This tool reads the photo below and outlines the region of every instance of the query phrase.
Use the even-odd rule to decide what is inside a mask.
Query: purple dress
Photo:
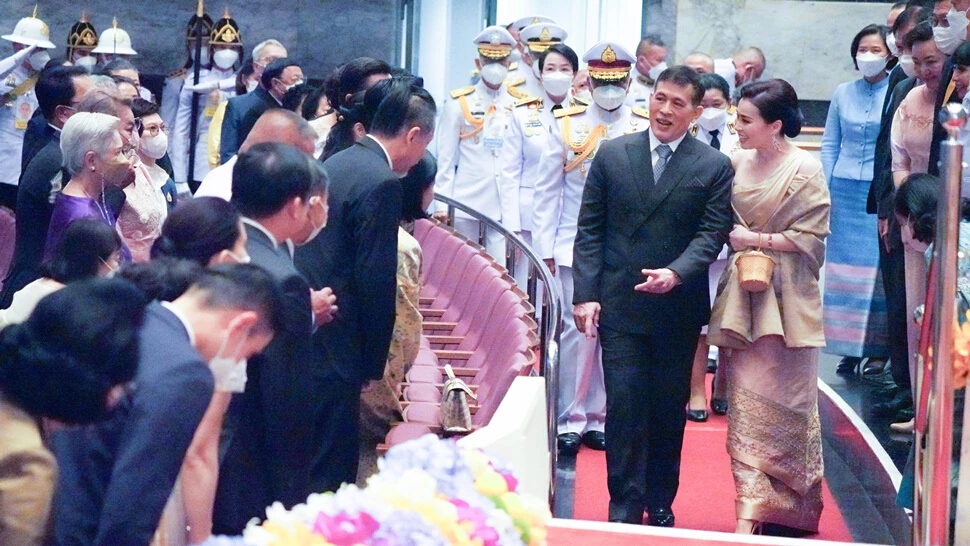
[[[52,214],[44,251],[44,261],[50,259],[58,242],[67,228],[76,220],[87,218],[100,219],[114,229],[116,222],[116,218],[108,207],[88,197],[77,197],[59,193],[56,198]],[[131,256],[127,247],[122,243],[121,253],[123,261],[130,261]]]

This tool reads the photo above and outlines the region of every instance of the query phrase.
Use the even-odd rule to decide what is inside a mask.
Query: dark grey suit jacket
[[[336,295],[339,309],[334,321],[319,328],[314,337],[316,357],[352,385],[383,377],[395,318],[398,227],[402,209],[402,192],[398,177],[392,172],[382,149],[371,137],[366,138],[329,158],[324,164],[330,178],[329,195],[330,211],[328,225],[314,241],[296,250],[296,266],[314,289],[330,286]]]
[[[280,108],[280,105],[261,85],[254,90],[244,95],[230,98],[227,103],[221,130],[220,151],[221,162],[225,163],[235,155],[261,115],[271,108]]]
[[[891,130],[892,121],[900,103],[915,86],[916,78],[898,78],[901,68],[897,67],[890,75],[889,92],[886,97],[881,118],[880,132],[877,137],[874,155],[874,163],[873,180],[867,198],[867,213],[872,214],[878,214],[878,218],[889,218],[892,214],[892,198],[894,191],[894,185],[892,175]]]
[[[172,312],[156,303],[149,305],[140,333],[139,364],[132,394],[121,402],[106,422],[51,433],[51,445],[59,465],[59,481],[54,500],[53,543],[59,545],[144,546],[150,542],[180,471],[187,450],[213,395],[214,380],[206,362],[190,344],[187,330]]]
[[[730,200],[734,171],[727,156],[687,134],[672,156],[660,180],[654,183],[648,132],[639,132],[603,143],[594,160],[585,185],[574,249],[574,303],[599,302],[602,306],[600,324],[619,331],[637,333],[673,328],[683,330],[700,328],[709,318],[708,266],[716,259],[732,227]],[[641,269],[671,268],[681,279],[683,283],[663,295],[635,292],[634,286],[644,281]]]
[[[312,384],[307,378],[314,372],[311,352],[312,315],[309,284],[297,271],[285,245],[275,246],[266,234],[247,223],[247,251],[253,263],[269,272],[278,283],[284,296],[284,325],[262,354],[249,359],[247,369],[248,379],[245,392],[234,395],[226,419],[223,439],[225,455],[222,459],[214,517],[215,532],[239,534],[252,517],[263,517],[266,506],[279,500],[289,507],[306,500],[311,491],[307,472],[315,452],[313,421],[310,417],[314,406]]]

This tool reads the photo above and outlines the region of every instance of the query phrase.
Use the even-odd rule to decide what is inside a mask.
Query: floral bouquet
[[[287,510],[278,502],[267,509],[267,519],[261,523],[250,523],[243,535],[246,544],[253,546],[348,546],[364,545],[387,546],[430,546],[454,544],[476,546],[521,545],[537,546],[546,544],[546,523],[551,516],[545,502],[516,492],[518,483],[510,470],[480,451],[459,448],[454,441],[430,435],[393,447],[378,464],[379,472],[368,479],[366,489],[347,484],[335,493],[311,494],[306,503]]]

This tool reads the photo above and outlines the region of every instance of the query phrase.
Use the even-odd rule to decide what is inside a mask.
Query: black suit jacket
[[[258,86],[254,91],[237,97],[230,98],[227,104],[221,129],[220,154],[221,162],[225,163],[235,155],[261,115],[269,109],[281,107],[280,105],[262,86]]]
[[[40,269],[53,207],[53,194],[68,183],[69,177],[62,167],[62,156],[59,144],[59,133],[56,133],[44,148],[31,160],[23,174],[18,188],[17,203],[16,239],[13,258],[3,282],[3,288],[0,294],[0,309],[9,307],[14,294],[28,284],[40,277]]]
[[[874,156],[874,164],[873,179],[867,198],[867,204],[866,209],[869,214],[878,214],[878,218],[889,218],[892,208],[892,198],[894,190],[894,185],[892,176],[891,133],[892,121],[900,103],[916,84],[916,78],[906,78],[900,66],[890,72],[889,90],[884,103],[879,134],[877,138]],[[900,73],[903,77],[899,78]]]
[[[46,118],[42,115],[41,109],[37,108],[29,121],[24,134],[24,140],[22,150],[22,155],[21,180],[24,171],[34,156],[48,144],[55,134],[59,134],[48,122]]]
[[[348,382],[360,384],[383,376],[395,318],[397,251],[397,232],[402,210],[402,192],[398,178],[391,170],[385,155],[379,144],[369,136],[328,159],[324,164],[329,176],[330,215],[327,228],[309,244],[296,250],[296,266],[313,288],[332,287],[339,309],[334,321],[319,328],[314,337],[316,356]]]
[[[207,364],[191,345],[185,327],[171,311],[154,302],[149,306],[140,333],[140,356],[133,392],[116,407],[107,421],[89,426],[63,430],[51,434],[51,444],[59,466],[59,481],[54,500],[53,542],[59,545],[144,546],[150,542],[180,471],[187,450],[212,396],[214,381]]]
[[[602,305],[600,324],[623,332],[640,333],[662,329],[699,329],[709,318],[708,268],[720,251],[732,226],[730,198],[734,172],[727,156],[687,135],[672,155],[660,180],[654,183],[648,132],[641,132],[605,142],[597,153],[587,179],[578,220],[578,229],[574,247],[574,304],[597,301]],[[683,282],[666,294],[659,295],[636,292],[634,286],[644,281],[641,269],[671,268]]]
[[[315,448],[312,412],[313,407],[312,384],[308,379],[313,372],[311,354],[312,315],[309,285],[297,271],[285,245],[276,247],[266,234],[247,223],[247,251],[253,263],[269,272],[282,288],[285,304],[283,329],[277,333],[261,355],[249,359],[247,369],[248,379],[245,392],[233,396],[225,423],[223,441],[225,453],[221,466],[214,518],[215,532],[220,533],[240,534],[251,517],[264,517],[266,507],[277,500],[289,507],[305,501],[310,492],[308,474]]]

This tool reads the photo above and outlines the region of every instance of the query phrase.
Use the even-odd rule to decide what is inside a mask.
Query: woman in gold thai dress
[[[736,225],[729,238],[733,253],[718,288],[709,329],[710,342],[726,350],[729,408],[728,446],[737,493],[736,505],[739,533],[758,532],[764,522],[816,533],[822,508],[821,487],[823,472],[821,438],[817,404],[817,369],[820,349],[824,344],[821,294],[817,283],[825,252],[824,238],[829,234],[829,195],[820,162],[785,139],[799,135],[801,120],[796,93],[787,82],[775,79],[742,87],[736,127],[742,149],[731,156],[736,172],[732,197]],[[740,287],[736,262],[748,249],[760,249],[776,262],[767,291],[749,292]]]

